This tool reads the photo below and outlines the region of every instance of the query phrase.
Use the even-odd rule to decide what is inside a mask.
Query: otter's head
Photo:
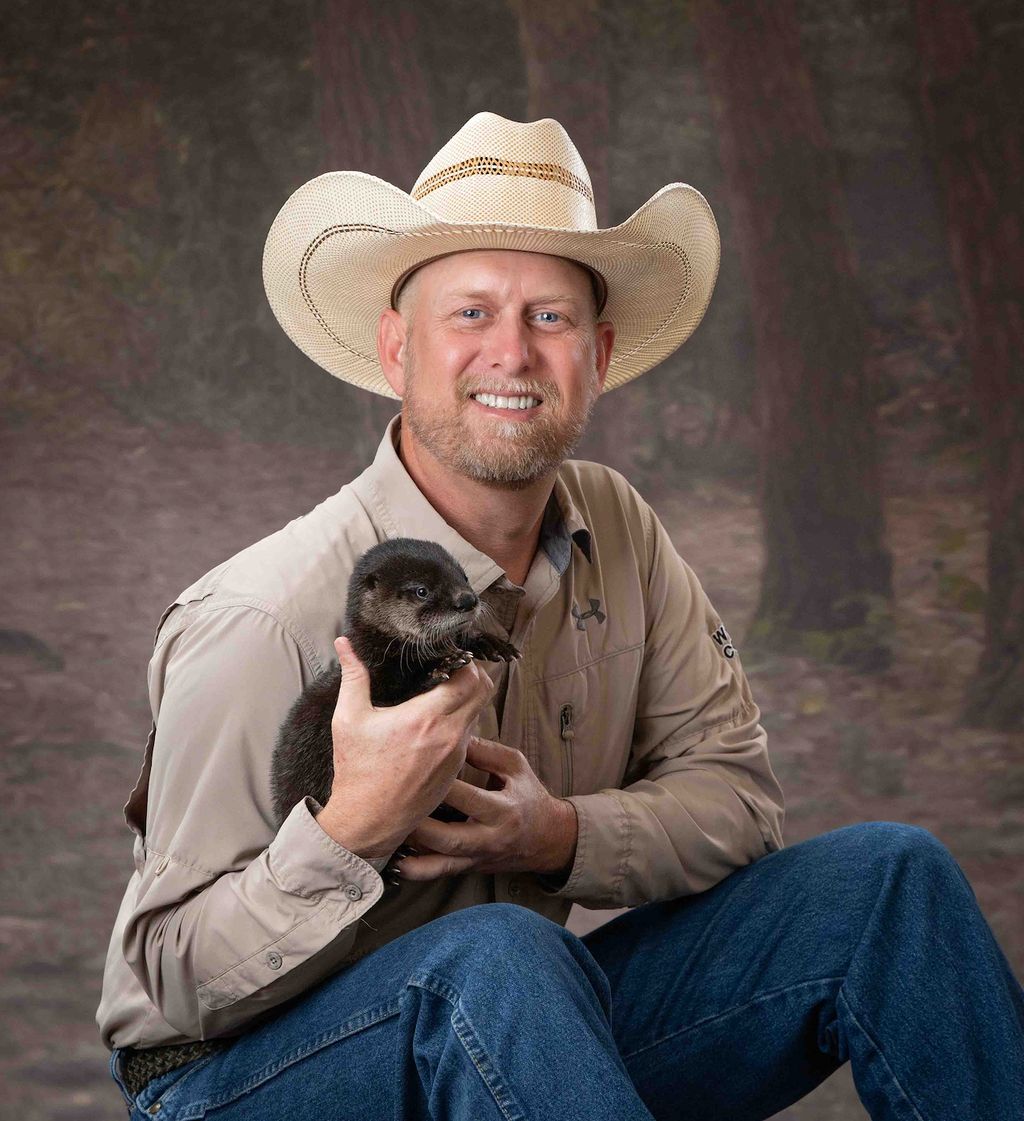
[[[444,649],[450,646],[452,637],[474,623],[480,611],[480,601],[471,588],[464,570],[446,550],[434,542],[407,538],[397,538],[375,545],[358,560],[350,580],[347,606],[349,626],[356,620],[383,633],[426,648]]]

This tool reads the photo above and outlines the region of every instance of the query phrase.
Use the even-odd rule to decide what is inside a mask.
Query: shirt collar
[[[505,576],[500,566],[457,533],[430,504],[406,470],[399,457],[397,447],[401,418],[399,413],[388,424],[373,463],[351,484],[374,523],[388,538],[409,537],[435,541],[448,550],[462,566],[474,591],[479,592]],[[573,542],[591,562],[591,535],[560,476],[556,475],[553,489],[544,513],[539,544],[560,576],[569,566]]]

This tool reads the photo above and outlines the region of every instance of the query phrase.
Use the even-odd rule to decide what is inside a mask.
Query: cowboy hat
[[[604,390],[624,384],[664,359],[690,336],[704,315],[717,277],[720,249],[718,230],[710,208],[700,191],[680,182],[666,185],[621,225],[598,230],[590,178],[582,159],[563,127],[552,118],[521,124],[484,111],[473,116],[433,157],[408,193],[379,178],[356,171],[327,172],[302,185],[285,203],[269,230],[263,257],[263,276],[269,302],[281,326],[305,354],[335,376],[377,393],[395,398],[375,355],[378,315],[394,301],[401,283],[418,267],[450,253],[476,249],[506,249],[548,254],[577,261],[598,277],[607,299],[600,317],[615,324],[616,338]]]

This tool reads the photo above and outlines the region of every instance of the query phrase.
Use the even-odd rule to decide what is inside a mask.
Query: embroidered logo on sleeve
[[[737,652],[727,631],[721,622],[711,636],[726,658],[733,658]]]

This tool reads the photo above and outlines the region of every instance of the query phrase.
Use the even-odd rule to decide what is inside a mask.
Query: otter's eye
[[[415,587],[415,594],[420,599],[427,599],[429,596],[429,589],[423,585]]]

